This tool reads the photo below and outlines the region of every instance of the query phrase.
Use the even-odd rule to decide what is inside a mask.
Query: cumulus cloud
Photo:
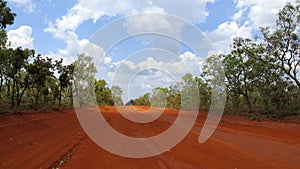
[[[67,48],[59,50],[59,53],[63,54],[65,57],[67,53],[73,53],[74,47],[79,44],[81,40],[78,39],[75,32],[79,25],[83,23],[84,21],[92,19],[95,23],[100,18],[104,16],[112,17],[113,16],[124,16],[132,14],[149,13],[165,13],[175,15],[185,19],[193,23],[200,23],[205,22],[208,13],[206,10],[206,5],[208,2],[212,3],[216,0],[193,0],[188,3],[180,0],[175,0],[171,2],[172,3],[158,0],[149,1],[129,0],[114,0],[116,1],[106,0],[99,1],[91,0],[79,0],[72,8],[68,10],[67,14],[57,19],[53,22],[49,22],[47,27],[44,31],[52,34],[56,38],[65,41],[67,44]],[[152,30],[157,30],[168,28],[161,25],[162,24],[157,24],[157,20],[151,20],[151,27],[149,27],[149,24],[142,24],[143,28],[139,27],[128,27],[129,32],[135,29],[139,29],[152,28]],[[168,26],[164,19],[159,23],[165,23],[164,26]],[[174,28],[174,25],[171,25],[171,28]]]
[[[270,26],[271,28],[275,26],[275,20],[277,19],[277,15],[278,11],[289,1],[281,0],[263,0],[265,1],[257,0],[236,0],[236,8],[245,11],[245,9],[249,9],[249,14],[248,12],[247,16],[249,20],[252,24],[255,29],[257,29],[260,27]],[[295,1],[291,1],[289,2],[293,2]]]
[[[248,25],[247,21],[244,25],[240,26],[239,25],[236,21],[227,21],[229,22],[225,22],[219,25],[218,28],[210,32],[205,32],[205,34],[211,41],[214,48],[219,52],[224,53],[228,53],[230,49],[230,44],[231,46],[232,40],[236,37],[238,37],[251,38],[252,34],[251,33],[253,29],[253,27],[249,25]]]
[[[16,48],[19,47],[33,49],[33,42],[34,38],[32,36],[32,28],[30,26],[26,26],[24,25],[14,30],[11,30],[7,32],[8,40],[9,41],[12,48]]]
[[[21,8],[21,7],[27,12],[33,12],[35,10],[36,6],[31,0],[6,0],[9,2],[16,5],[16,6]]]
[[[187,51],[173,59],[169,59],[153,56],[143,57],[143,59],[138,62],[135,62],[136,58],[131,58],[117,62],[113,62],[111,59],[107,58],[103,59],[100,66],[98,65],[101,70],[101,74],[98,78],[106,80],[109,84],[113,85],[117,85],[121,87],[124,93],[123,100],[127,100],[130,98],[134,98],[151,91],[154,87],[167,87],[180,81],[183,76],[187,73],[193,73],[196,77],[200,75],[203,64],[203,58],[199,57],[194,53]]]
[[[278,0],[267,0],[263,1],[259,0],[235,0],[236,8],[237,12],[230,18],[230,20],[222,23],[214,30],[210,32],[205,32],[205,34],[211,41],[216,50],[223,53],[228,53],[230,50],[230,46],[232,43],[233,38],[238,37],[249,38],[253,37],[252,32],[257,31],[260,27],[264,27],[269,26],[271,30],[275,28],[276,24],[277,15],[279,11],[288,1]],[[292,3],[295,1],[291,1]]]
[[[75,32],[79,26],[87,20],[92,20],[96,22],[102,17],[125,16],[133,14],[148,14],[129,18],[123,25],[127,30],[128,35],[142,32],[159,32],[169,34],[171,33],[175,38],[180,38],[181,34],[181,24],[177,25],[167,18],[161,17],[155,18],[153,14],[171,14],[182,18],[194,24],[205,23],[206,19],[209,14],[206,8],[206,3],[213,3],[217,0],[190,0],[187,4],[185,1],[175,0],[171,2],[158,0],[147,1],[129,0],[104,0],[100,1],[90,0],[78,0],[76,4],[63,16],[53,21],[48,23],[48,27],[44,31],[50,33],[56,38],[66,42],[66,48],[60,50],[55,54],[68,59],[72,56],[76,56],[86,45],[90,43],[88,39],[79,39]],[[105,55],[105,51],[101,46],[89,45],[89,51],[94,51],[91,55],[102,56],[97,59],[99,71],[103,77],[111,84],[116,83],[126,92],[128,84],[132,82],[133,89],[139,91],[153,88],[157,85],[164,86],[173,82],[172,77],[168,76],[171,74],[175,77],[181,78],[186,72],[191,72],[195,75],[200,75],[204,58],[199,58],[196,54],[189,52],[182,53],[177,55],[176,49],[172,50],[176,44],[172,44],[170,40],[161,37],[153,42],[152,47],[159,47],[172,52],[179,58],[176,60],[162,60],[150,55],[144,55],[144,60],[140,60],[136,63],[136,59],[122,60],[116,61]],[[223,53],[229,52],[229,47],[233,39],[238,36],[248,38],[252,37],[252,32],[262,26],[274,26],[276,15],[278,11],[285,3],[285,1],[277,0],[269,0],[265,1],[253,0],[235,0],[236,8],[237,12],[230,17],[228,21],[221,23],[215,30],[203,33],[210,39],[215,49]],[[134,77],[139,80],[131,80]]]
[[[96,21],[103,16],[109,16],[126,15],[142,13],[159,13],[163,12],[174,15],[178,16],[187,20],[194,23],[200,23],[205,22],[208,13],[206,10],[206,3],[209,2],[213,3],[216,0],[201,0],[203,1],[195,0],[189,1],[189,3],[179,0],[175,0],[171,2],[156,0],[150,1],[128,0],[114,0],[116,1],[106,0],[99,1],[91,0],[78,0],[78,3],[70,9],[66,15],[62,17],[57,19],[54,24],[50,23],[48,28],[55,28],[58,30],[64,31],[69,30],[74,31],[84,20],[93,19],[95,23]],[[54,32],[48,30],[52,33]]]

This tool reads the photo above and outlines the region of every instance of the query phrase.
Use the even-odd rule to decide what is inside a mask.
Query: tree
[[[49,93],[49,89],[46,85],[48,78],[49,78],[53,77],[54,73],[53,71],[54,69],[54,64],[52,63],[52,59],[47,57],[45,58],[44,58],[40,55],[38,55],[34,60],[32,64],[31,62],[28,66],[27,70],[30,76],[31,76],[32,84],[33,86],[32,87],[36,89],[36,91],[34,95],[35,97],[35,106],[37,109],[38,101],[39,99],[41,94],[46,95],[50,94]],[[40,92],[44,91],[43,92],[43,93]]]
[[[233,44],[231,54],[225,55],[223,61],[225,69],[226,84],[228,91],[234,93],[235,99],[239,99],[239,95],[243,96],[250,112],[252,111],[251,95],[250,93],[253,89],[255,87],[255,83],[261,80],[265,72],[264,67],[260,62],[256,60],[253,56],[259,55],[261,51],[258,45],[250,39],[235,38]]]
[[[93,97],[90,96],[94,96],[94,90],[95,76],[97,72],[97,70],[93,62],[93,58],[84,54],[80,54],[77,59],[74,63],[74,74],[73,72],[74,88],[75,90],[72,96],[76,98],[74,101],[75,105],[80,107],[88,105],[93,102]]]
[[[167,106],[167,102],[168,88],[164,88],[159,87],[152,89],[152,91],[150,95],[150,100],[151,106],[164,108],[165,107]]]
[[[123,105],[122,96],[123,91],[122,90],[119,86],[114,85],[114,86],[111,87],[113,102],[114,100],[114,105],[121,106],[119,105]]]
[[[8,41],[7,37],[6,32],[5,30],[0,30],[0,92],[2,91],[2,87],[4,82],[5,74],[5,70],[7,66],[7,59],[8,61],[7,55],[7,51],[6,49],[7,39]]]
[[[14,19],[16,15],[17,14],[13,13],[9,7],[7,7],[7,2],[2,0],[0,0],[0,29],[5,29],[7,25],[12,25],[14,23]]]
[[[8,57],[6,70],[7,80],[8,85],[10,85],[10,81],[12,81],[11,101],[11,106],[14,107],[15,105],[15,99],[19,100],[21,99],[23,94],[26,89],[30,84],[26,83],[29,81],[25,80],[23,85],[21,81],[22,77],[22,73],[25,67],[28,63],[28,59],[34,56],[34,50],[25,49],[24,51],[21,47],[14,49],[9,49],[5,52],[8,52],[6,53]],[[21,86],[24,89],[20,91]]]
[[[295,6],[288,3],[280,10],[278,14],[278,18],[276,22],[277,23],[277,27],[275,31],[271,32],[269,28],[260,28],[263,35],[263,40],[265,48],[266,54],[258,58],[266,64],[271,65],[281,70],[290,78],[295,82],[300,90],[300,78],[299,74],[300,66],[300,40],[299,36],[300,14],[300,8],[299,3]]]
[[[109,105],[113,105],[114,103],[113,97],[112,90],[110,90],[107,86],[107,82],[104,80],[95,80],[95,92],[96,98],[98,105],[102,106]],[[118,93],[117,89],[115,92],[117,92],[116,94]]]
[[[211,95],[210,93],[210,89],[207,82],[202,78],[204,77],[195,77],[194,80],[198,88],[199,94],[200,104],[199,108],[200,110],[204,110],[207,111],[210,105],[210,99]]]
[[[168,90],[167,103],[167,107],[175,109],[180,109],[181,105],[181,88],[182,84],[179,82],[175,83],[177,84],[173,84],[169,86]]]
[[[148,93],[144,94],[145,95],[138,97],[140,98],[135,99],[132,101],[129,102],[133,105],[149,106],[151,106],[150,99],[150,93]]]
[[[199,109],[199,103],[200,105],[199,98],[199,92],[197,84],[193,77],[193,75],[189,73],[186,73],[182,78],[182,87],[181,98],[182,96],[181,103],[181,108],[183,109],[192,110]]]
[[[7,7],[7,2],[2,0],[0,0],[0,93],[2,92],[3,84],[5,81],[6,78],[6,82],[7,86],[9,84],[7,81],[8,77],[5,75],[6,71],[8,60],[7,39],[8,41],[5,29],[7,25],[10,25],[14,23],[14,19],[16,15],[17,14],[13,13],[9,7]],[[9,90],[8,93],[10,92]]]
[[[74,68],[74,64],[67,65],[63,66],[62,63],[63,60],[61,59],[60,61],[56,61],[56,62],[55,66],[59,74],[58,81],[59,79],[59,88],[58,95],[59,107],[61,107],[62,94],[64,90],[71,88],[72,84]]]

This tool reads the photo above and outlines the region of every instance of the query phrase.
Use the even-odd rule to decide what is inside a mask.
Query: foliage
[[[3,0],[0,0],[0,29],[5,29],[7,25],[12,25],[14,23],[14,19],[16,15],[17,14],[13,13],[9,7],[7,7],[7,2]]]
[[[184,75],[181,81],[169,86],[158,87],[149,92],[129,101],[126,105],[139,105],[161,107],[191,109],[199,108],[201,110],[208,111],[211,105],[213,94],[224,90],[220,82],[224,81],[227,94],[225,112],[233,112],[238,115],[245,113],[252,120],[261,120],[263,116],[280,118],[287,116],[299,115],[300,109],[300,39],[299,35],[300,15],[299,2],[294,5],[288,3],[279,11],[276,26],[275,30],[266,27],[260,29],[260,34],[253,39],[246,39],[237,37],[233,40],[230,53],[226,54],[213,55],[206,60],[202,70],[203,76],[195,77],[191,74]],[[78,55],[76,61],[68,65],[63,65],[63,60],[55,60],[36,54],[34,49],[10,48],[5,28],[9,25],[13,24],[16,14],[12,12],[5,1],[0,0],[0,103],[1,109],[6,111],[8,107],[21,109],[25,106],[33,109],[53,107],[60,108],[68,105],[87,106],[91,103],[102,106],[109,105],[123,105],[122,97],[123,91],[119,86],[109,86],[105,80],[100,80],[95,78],[97,71],[93,62],[93,58],[84,54]]]

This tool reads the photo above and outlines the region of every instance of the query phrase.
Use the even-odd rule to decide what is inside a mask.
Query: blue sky
[[[192,50],[182,44],[178,53],[175,52],[175,62],[171,57],[162,59],[158,56],[164,55],[156,52],[150,52],[146,53],[141,51],[150,48],[162,48],[166,50],[173,49],[175,45],[169,40],[145,37],[131,37],[115,45],[112,50],[106,51],[104,47],[99,44],[93,46],[95,42],[90,39],[92,36],[96,40],[95,34],[99,29],[104,28],[109,24],[121,18],[135,14],[151,13],[168,14],[179,17],[190,23],[200,30],[205,37],[210,41],[216,52],[227,53],[233,38],[238,36],[243,37],[252,37],[254,32],[261,26],[269,26],[274,29],[277,11],[284,6],[287,0],[191,0],[187,1],[177,0],[148,0],[144,1],[138,0],[42,0],[8,0],[8,5],[17,15],[14,25],[7,27],[8,37],[12,47],[34,48],[36,52],[55,59],[64,58],[66,65],[72,62],[76,59],[76,54],[81,53],[87,45],[94,50],[91,55],[95,54],[97,57],[101,55],[101,59],[97,60],[100,72],[98,77],[107,80],[110,85],[117,84],[124,90],[137,92],[131,97],[135,97],[150,90],[158,85],[167,86],[171,83],[178,77],[185,73],[191,72],[195,75],[201,74],[201,67],[204,61],[203,56],[199,56]],[[147,30],[160,31],[165,20],[159,19],[153,20],[141,17],[135,20],[136,25],[129,25],[127,32]],[[127,80],[116,80],[116,72],[120,73],[120,67],[124,68],[121,77],[126,77],[126,74],[135,73],[130,75]],[[181,28],[171,24],[172,32],[177,35],[181,35]],[[108,33],[106,38],[109,38],[117,34],[114,29]],[[138,59],[131,59],[137,53],[141,53]],[[168,75],[164,69],[166,69],[175,75]],[[158,71],[149,70],[151,66],[156,68]],[[181,68],[183,64],[190,69]],[[100,39],[103,43],[108,39]],[[145,19],[148,19],[145,24]]]

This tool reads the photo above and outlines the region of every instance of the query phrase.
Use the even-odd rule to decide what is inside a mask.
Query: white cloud
[[[79,40],[75,32],[79,25],[85,21],[91,19],[95,22],[100,18],[104,16],[112,17],[113,16],[124,16],[132,14],[149,13],[166,13],[181,17],[191,22],[196,23],[200,23],[205,22],[208,13],[206,10],[206,5],[208,2],[212,3],[216,0],[193,0],[188,3],[180,0],[175,0],[171,2],[164,1],[158,0],[147,1],[133,0],[114,0],[116,1],[106,0],[99,1],[91,0],[79,0],[73,7],[69,9],[66,15],[56,19],[54,22],[49,22],[47,27],[44,31],[52,34],[56,38],[64,41],[68,46],[64,49],[60,49],[57,54],[63,57],[69,57],[73,55],[77,50],[82,40]],[[129,31],[135,29],[148,29],[157,30],[165,29],[163,31],[173,32],[174,28],[172,24],[168,26],[169,23],[164,20],[160,20],[158,25],[157,20],[153,20],[147,24],[145,21],[142,27],[128,27]],[[176,47],[176,51],[178,44],[166,46],[167,49]],[[168,44],[161,41],[155,41],[158,43]],[[173,33],[178,35],[178,30]],[[171,30],[166,28],[172,28],[172,31]]]
[[[100,66],[98,64],[98,68],[101,68],[100,75],[101,73],[100,79],[104,79],[111,85],[117,85],[121,87],[124,93],[123,100],[128,100],[128,95],[131,99],[139,96],[150,91],[154,88],[159,86],[162,87],[167,87],[180,81],[183,76],[187,73],[191,73],[197,76],[201,73],[201,71],[203,64],[203,59],[199,57],[195,54],[191,52],[186,52],[179,56],[175,56],[176,58],[169,58],[169,60],[163,59],[160,57],[144,57],[142,61],[135,63],[136,58],[131,58],[118,62],[114,62],[108,58],[103,59]]]
[[[20,47],[25,48],[33,49],[33,42],[34,38],[32,36],[32,28],[30,26],[26,26],[24,25],[14,30],[11,30],[7,32],[8,40],[11,44],[11,47],[14,48]]]
[[[232,43],[233,38],[238,37],[249,38],[253,37],[252,32],[257,31],[260,27],[264,27],[269,26],[271,30],[275,28],[276,24],[277,15],[279,11],[288,1],[282,0],[263,0],[265,1],[257,0],[235,0],[236,7],[237,11],[231,18],[231,20],[225,22],[220,24],[216,29],[210,32],[205,32],[205,34],[211,41],[213,45],[218,52],[224,53],[228,53],[230,50],[230,46]]]
[[[16,6],[21,8],[21,7],[25,10],[23,11],[29,12],[33,12],[35,10],[36,6],[31,0],[7,0],[7,1],[16,5]]]
[[[232,44],[232,40],[236,37],[252,38],[251,37],[251,33],[253,29],[251,26],[249,26],[247,22],[243,25],[241,26],[240,27],[236,21],[227,21],[229,22],[225,22],[219,25],[218,28],[211,32],[206,32],[205,34],[211,41],[214,48],[219,52],[224,53],[228,53],[230,49],[230,45]]]
[[[193,53],[192,53],[188,51],[184,53],[179,56],[180,60],[186,64],[189,68],[190,69],[192,74],[196,76],[199,76],[201,74],[204,61],[205,58],[202,58]]]
[[[91,0],[78,0],[78,3],[70,9],[66,15],[60,18],[56,19],[55,23],[50,23],[48,28],[52,29],[53,28],[64,32],[68,30],[73,31],[82,23],[86,20],[93,19],[95,23],[100,17],[105,16],[128,15],[132,14],[145,13],[159,13],[164,12],[173,15],[178,16],[187,20],[194,23],[198,23],[205,22],[208,13],[206,10],[206,3],[209,2],[213,3],[216,0],[193,0],[188,3],[180,0],[173,0],[172,2],[157,0],[150,1],[130,0],[114,0],[116,1],[106,0],[99,1]],[[50,30],[45,29],[52,33],[55,33]]]
[[[277,19],[277,15],[280,9],[288,2],[295,3],[295,1],[291,0],[265,0],[263,1],[259,0],[236,0],[236,8],[240,10],[247,11],[244,9],[249,9],[249,13],[247,15],[248,20],[253,24],[254,29],[258,29],[260,27],[271,26],[269,27],[273,28],[277,25],[276,24],[275,20]]]

